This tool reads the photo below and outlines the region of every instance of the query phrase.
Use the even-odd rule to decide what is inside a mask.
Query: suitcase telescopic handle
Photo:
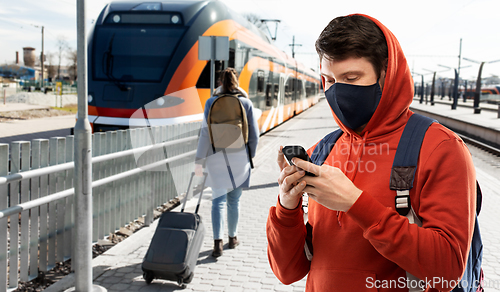
[[[195,172],[192,172],[191,175],[186,193],[182,207],[180,212],[184,212],[185,207],[187,202],[189,191],[191,187],[192,182],[195,175]],[[196,211],[195,209],[195,214],[197,214],[200,205],[203,192],[206,180],[208,174],[205,171],[203,174],[204,178],[203,180],[199,198],[197,204]]]
[[[195,210],[195,214],[197,214],[200,206],[203,193],[205,185],[206,180],[208,175],[205,171],[203,174],[203,176],[204,176],[201,187],[196,209]]]

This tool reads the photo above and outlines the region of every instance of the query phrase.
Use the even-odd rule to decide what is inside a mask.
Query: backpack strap
[[[411,209],[411,203],[409,193],[410,189],[412,188],[416,170],[421,146],[426,132],[430,125],[436,121],[430,118],[415,113],[409,118],[399,142],[393,164],[390,179],[390,189],[398,191],[395,200],[397,212],[403,216],[407,216]]]
[[[416,170],[421,146],[426,132],[430,125],[436,121],[430,118],[414,113],[409,119],[404,129],[397,148],[391,172],[390,181],[390,190],[396,190],[397,194],[395,198],[395,205],[396,209],[399,214],[408,218],[410,224],[415,224],[421,227],[422,223],[411,206],[411,202],[409,193],[413,185]],[[406,271],[407,279],[407,283],[421,283],[420,279]],[[409,292],[423,291],[426,285],[409,285]]]
[[[312,163],[316,164],[321,166],[324,162],[330,153],[334,146],[336,142],[340,137],[344,133],[340,128],[328,134],[321,140],[317,144],[312,153],[311,158]],[[306,240],[304,245],[304,249],[307,259],[311,262],[313,256],[312,235],[312,227],[307,221],[306,226],[307,233]],[[304,206],[304,200],[302,208],[306,208],[308,203],[306,202]],[[304,211],[306,213],[308,212]]]
[[[311,159],[312,163],[316,164],[321,166],[324,162],[330,153],[334,146],[336,142],[344,132],[340,129],[338,129],[334,131],[325,136],[316,146],[311,156]]]

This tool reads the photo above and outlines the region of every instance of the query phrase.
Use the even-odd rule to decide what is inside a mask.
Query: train
[[[480,100],[483,101],[495,103],[500,103],[500,85],[488,85],[484,86],[484,84],[481,88]],[[467,99],[474,99],[476,90],[475,88],[470,87],[465,90],[462,86],[460,89],[459,87],[459,95],[466,98]]]
[[[210,61],[198,60],[199,36],[224,36],[229,38],[229,60],[214,62],[216,79],[220,71],[227,67],[234,67],[238,73],[240,87],[246,91],[253,104],[261,133],[266,132],[317,103],[320,99],[321,81],[319,74],[277,48],[266,34],[245,18],[227,7],[223,2],[217,0],[207,1],[178,0],[157,2],[111,2],[104,7],[89,34],[88,49],[88,117],[94,132],[107,131],[137,127],[184,123],[202,120],[205,101],[211,97]]]

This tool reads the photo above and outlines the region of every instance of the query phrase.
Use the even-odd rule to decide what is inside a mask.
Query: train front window
[[[159,27],[143,25],[142,26],[136,25],[110,25],[100,27],[96,30],[94,35],[92,60],[93,68],[92,72],[94,79],[103,80],[109,80],[122,82],[145,81],[160,81],[171,59],[176,47],[184,32],[184,28],[174,27]]]

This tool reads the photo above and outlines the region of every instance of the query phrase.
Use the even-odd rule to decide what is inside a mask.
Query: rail
[[[73,135],[64,138],[36,139],[31,142],[23,141],[11,143],[10,151],[8,144],[0,144],[0,292],[15,289],[20,281],[25,282],[36,278],[40,272],[46,272],[57,264],[72,257],[72,233],[74,221],[73,186]],[[92,162],[93,168],[92,188],[93,204],[93,241],[96,242],[142,216],[146,225],[152,221],[154,208],[168,202],[178,196],[187,186],[189,174],[192,170],[197,146],[198,135],[201,123],[124,130],[113,132],[95,133],[92,140],[93,154]],[[11,168],[9,173],[9,151],[11,156],[10,162]]]

